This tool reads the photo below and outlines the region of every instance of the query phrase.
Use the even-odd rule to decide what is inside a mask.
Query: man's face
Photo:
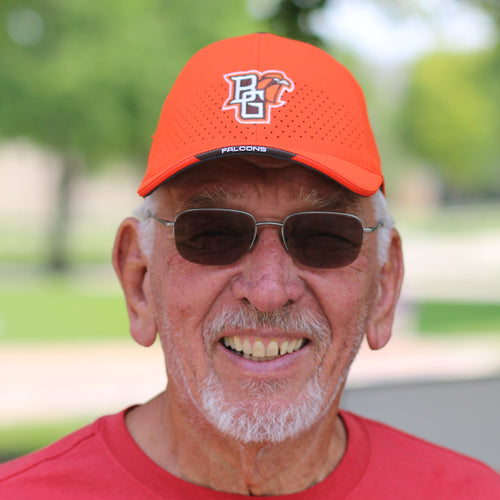
[[[148,271],[152,293],[153,311],[165,354],[169,381],[167,390],[172,401],[205,418],[220,431],[244,442],[281,441],[310,427],[337,401],[348,369],[357,351],[369,318],[377,284],[376,236],[366,236],[359,258],[351,265],[336,269],[315,269],[300,264],[287,254],[281,243],[279,229],[270,225],[259,228],[256,246],[235,263],[222,266],[208,266],[187,262],[176,250],[172,230],[158,224],[155,228],[155,244]],[[367,227],[376,223],[370,201],[354,195],[323,176],[301,166],[289,164],[279,168],[262,168],[262,161],[234,158],[195,167],[162,186],[157,194],[159,205],[155,215],[171,221],[180,210],[204,207],[237,209],[249,212],[259,221],[280,221],[293,212],[315,210],[332,210],[358,215]]]

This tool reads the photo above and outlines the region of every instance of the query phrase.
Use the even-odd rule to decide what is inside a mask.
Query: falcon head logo
[[[283,105],[287,102],[281,99],[285,91],[290,92],[294,90],[294,84],[292,80],[287,77],[284,72],[272,70],[261,72],[252,69],[251,71],[233,73],[224,75],[225,80],[229,83],[229,96],[221,109],[226,110],[234,109],[236,120],[242,123],[252,124],[265,123],[270,123],[271,117],[271,108],[278,107]]]

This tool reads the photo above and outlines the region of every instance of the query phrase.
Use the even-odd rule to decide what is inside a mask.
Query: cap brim
[[[351,191],[362,196],[370,196],[383,186],[383,178],[380,173],[367,170],[366,166],[361,166],[349,160],[336,157],[331,155],[314,152],[303,154],[298,154],[264,146],[229,146],[198,154],[194,157],[190,157],[176,164],[166,167],[156,176],[141,184],[138,191],[139,196],[146,196],[156,189],[159,185],[188,168],[208,161],[232,156],[251,155],[263,155],[286,159],[312,169],[326,176],[342,185]]]

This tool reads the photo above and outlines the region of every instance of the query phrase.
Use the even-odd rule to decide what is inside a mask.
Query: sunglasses
[[[228,265],[237,261],[253,248],[257,239],[257,229],[262,226],[274,226],[280,229],[282,243],[285,249],[296,261],[305,266],[313,268],[338,268],[346,266],[355,261],[360,252],[365,233],[372,233],[384,224],[381,220],[374,227],[364,227],[362,222],[357,216],[344,213],[317,211],[299,212],[288,215],[282,222],[265,221],[259,222],[250,214],[241,210],[213,208],[188,209],[179,213],[173,221],[162,219],[148,211],[148,216],[169,227],[173,228],[176,247],[179,253],[184,259],[197,264],[216,266]]]

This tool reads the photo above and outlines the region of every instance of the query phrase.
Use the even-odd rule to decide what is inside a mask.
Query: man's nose
[[[302,280],[297,274],[297,270],[293,260],[282,245],[279,228],[275,227],[260,227],[258,234],[258,238],[252,250],[246,254],[242,263],[243,269],[234,279],[232,285],[232,290],[236,299],[249,301],[257,310],[265,312],[273,311],[290,304],[298,301],[304,292],[304,284]]]

